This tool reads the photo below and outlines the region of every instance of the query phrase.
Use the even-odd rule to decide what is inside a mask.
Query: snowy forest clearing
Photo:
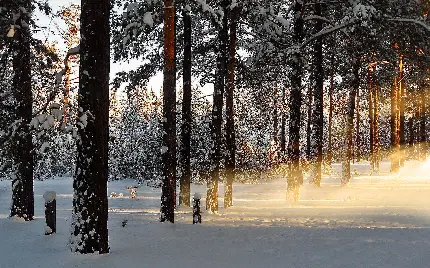
[[[361,176],[356,175],[348,186],[339,186],[339,179],[335,177],[341,166],[335,164],[332,178],[324,177],[321,189],[308,184],[306,180],[301,189],[300,201],[296,204],[285,202],[285,181],[281,179],[259,184],[234,184],[234,207],[220,210],[218,214],[208,214],[203,208],[202,225],[192,225],[192,214],[190,209],[180,209],[176,211],[175,224],[159,224],[159,218],[161,189],[142,186],[137,189],[137,199],[131,199],[127,187],[136,183],[129,180],[109,182],[109,192],[123,193],[124,197],[109,198],[109,238],[111,253],[104,256],[71,254],[67,242],[70,235],[70,221],[72,206],[72,179],[62,179],[35,181],[35,221],[28,222],[8,219],[11,193],[10,181],[0,181],[0,197],[1,267],[249,267],[427,267],[430,260],[430,176],[426,175],[430,169],[425,165],[411,164],[406,173],[415,174],[408,178],[390,178],[384,169],[389,166],[382,163],[380,175],[371,177],[365,171],[369,169],[366,164],[352,165]],[[44,236],[44,208],[43,193],[50,190],[57,191],[57,234]],[[192,192],[198,192],[205,196],[206,185],[192,185]],[[221,184],[220,193],[224,192]]]

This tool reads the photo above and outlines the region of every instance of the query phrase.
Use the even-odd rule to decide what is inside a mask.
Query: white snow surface
[[[142,186],[137,189],[137,198],[132,200],[129,196],[109,198],[109,238],[111,253],[104,255],[82,255],[70,252],[68,245],[73,194],[71,179],[63,178],[35,182],[35,220],[31,222],[15,221],[8,218],[11,190],[11,181],[0,181],[0,267],[87,267],[91,268],[106,267],[247,267],[313,268],[356,267],[400,268],[409,267],[419,268],[430,267],[430,165],[415,164],[410,167],[413,172],[401,171],[398,176],[388,176],[389,163],[382,163],[380,174],[369,175],[367,163],[353,165],[356,174],[348,186],[339,186],[340,165],[335,165],[331,176],[325,176],[320,189],[305,182],[301,189],[300,200],[297,204],[287,203],[285,199],[285,178],[257,184],[234,184],[233,196],[234,208],[222,209],[224,186],[220,185],[219,214],[209,214],[204,210],[206,187],[202,185],[192,185],[191,192],[202,194],[202,224],[192,225],[192,209],[182,208],[176,211],[174,224],[159,224],[160,189]],[[57,191],[57,233],[50,236],[45,236],[44,201],[41,196],[48,190]],[[126,187],[136,182],[130,180],[110,182],[108,193],[125,191]],[[127,225],[122,227],[123,220],[127,220]]]

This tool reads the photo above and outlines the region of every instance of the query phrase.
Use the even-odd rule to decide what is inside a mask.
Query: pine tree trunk
[[[373,129],[374,133],[374,166],[376,171],[379,171],[380,153],[380,149],[379,128],[379,86],[375,86],[374,91],[374,108],[373,119],[374,125]]]
[[[217,65],[216,69],[213,99],[212,122],[212,136],[213,146],[211,160],[211,173],[207,188],[206,209],[210,212],[218,212],[218,182],[220,178],[220,168],[222,155],[221,154],[222,130],[222,118],[223,98],[225,87],[225,82],[227,71],[226,60],[228,37],[228,20],[227,15],[223,17],[222,25],[219,30],[218,35],[218,47],[216,53],[216,61]],[[227,12],[228,0],[222,0],[222,9],[225,15]]]
[[[291,200],[298,201],[299,193],[299,187],[303,180],[302,172],[300,168],[300,137],[301,115],[302,96],[301,94],[303,70],[304,64],[302,55],[300,51],[296,51],[292,56],[292,60],[293,62],[290,81],[291,81],[290,108],[289,133],[289,139],[288,150],[290,166],[287,181],[287,200]],[[293,30],[293,42],[296,44],[301,44],[303,40],[304,36],[303,5],[302,1],[297,0],[292,4],[294,5],[293,10],[294,23]]]
[[[399,155],[398,146],[398,139],[399,141],[398,134],[398,97],[397,78],[395,78],[394,83],[391,89],[391,119],[390,123],[391,131],[391,167],[391,171],[397,173],[399,170],[399,162],[398,153]]]
[[[355,109],[355,101],[356,93],[359,87],[359,79],[360,61],[358,57],[354,58],[353,69],[353,76],[352,89],[349,95],[349,103],[347,112],[346,117],[346,152],[342,166],[342,176],[341,183],[344,185],[349,183],[351,178],[351,173],[350,162],[352,158],[352,154],[353,132],[354,124],[353,124]]]
[[[368,100],[369,106],[369,122],[370,134],[369,136],[370,140],[369,145],[370,143],[370,160],[371,172],[373,173],[375,168],[375,164],[374,143],[375,145],[374,138],[374,100],[373,93],[374,95],[373,80],[373,67],[369,67],[368,71],[369,87],[369,102]]]
[[[79,85],[79,94],[78,101],[80,109],[79,115],[80,125],[78,132],[77,160],[76,171],[73,184],[74,192],[72,234],[71,242],[72,250],[84,254],[97,252],[101,254],[109,253],[107,224],[108,218],[107,184],[108,176],[108,148],[109,100],[110,44],[109,23],[110,5],[108,0],[96,1],[82,0],[81,18],[81,29]]]
[[[12,63],[13,65],[12,91],[13,91],[14,105],[12,114],[14,118],[14,122],[21,122],[12,138],[10,151],[13,162],[12,185],[12,201],[10,215],[12,217],[19,217],[27,220],[33,220],[34,214],[33,170],[33,152],[32,136],[30,130],[29,124],[32,118],[32,106],[33,100],[32,93],[31,70],[31,58],[30,45],[31,33],[28,27],[21,26],[21,28],[16,30],[14,37],[12,48],[14,55]],[[30,1],[23,1],[23,7],[30,12]],[[29,19],[28,14],[21,14],[21,19],[29,24]]]
[[[313,177],[310,181],[320,188],[322,176],[322,153],[324,137],[323,135],[324,127],[324,114],[323,110],[324,106],[324,83],[323,52],[323,39],[320,38],[315,41],[314,48],[314,70],[313,74],[314,82],[314,111],[313,113],[312,146],[311,158],[314,166]],[[315,16],[322,16],[321,3],[315,3]],[[322,22],[318,20],[315,26],[315,31],[320,32],[323,28]]]
[[[419,98],[420,96],[420,109],[421,111],[419,121],[420,119],[420,135],[419,133],[420,139],[420,160],[422,161],[426,161],[427,145],[426,125],[427,123],[427,112],[426,95],[426,91],[424,87],[425,86],[421,86],[420,93]]]
[[[161,215],[160,222],[168,221],[174,223],[175,190],[176,180],[176,118],[175,114],[176,108],[176,95],[175,50],[175,9],[173,0],[164,0],[164,68],[163,73],[164,77],[163,84],[163,143],[162,151],[163,169],[163,180],[161,202]]]
[[[179,205],[190,207],[190,193],[191,171],[191,167],[190,163],[191,157],[191,137],[192,117],[191,110],[192,92],[191,88],[192,70],[192,35],[191,16],[190,11],[183,6],[183,10],[184,36],[184,48],[183,71],[183,88],[182,111],[182,125],[181,138],[182,150],[181,154],[182,158],[181,163],[180,192],[179,201]]]
[[[331,167],[332,163],[332,135],[333,115],[333,103],[334,83],[334,76],[333,65],[334,63],[332,59],[331,63],[331,67],[332,67],[330,78],[329,97],[329,105],[328,126],[328,142],[327,157],[327,161],[330,167]]]
[[[360,109],[360,92],[359,88],[357,89],[356,104],[357,105],[356,112],[356,154],[356,158],[357,162],[360,162],[361,160],[361,141],[360,122],[361,118]]]
[[[312,126],[312,118],[313,98],[313,88],[311,87],[309,87],[308,92],[308,107],[307,118],[306,137],[306,157],[307,161],[310,161],[311,157],[311,150],[312,144],[311,146]]]
[[[235,136],[234,113],[234,100],[235,78],[236,54],[237,32],[237,22],[238,10],[236,6],[230,13],[230,25],[229,48],[228,71],[228,81],[226,96],[226,145],[227,149],[226,166],[226,179],[224,201],[224,207],[227,208],[233,206],[233,182],[235,178],[235,166],[236,144]]]
[[[274,140],[275,144],[278,144],[278,137],[279,129],[278,124],[279,118],[278,113],[279,115],[278,108],[278,89],[279,88],[275,87],[273,97],[273,137],[273,142]]]
[[[405,151],[404,153],[406,141],[405,136],[405,84],[404,79],[403,62],[403,58],[401,55],[400,59],[399,74],[399,82],[400,86],[399,93],[400,93],[399,100],[399,114],[400,112],[399,119],[399,129],[400,149],[400,166],[404,166],[405,156]]]
[[[286,103],[285,104],[286,96],[286,88],[287,87],[283,86],[282,91],[282,97],[281,112],[281,126],[280,149],[282,158],[285,154],[286,150],[286,111],[285,107]]]

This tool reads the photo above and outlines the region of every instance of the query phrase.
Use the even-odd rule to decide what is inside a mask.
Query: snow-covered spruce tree
[[[116,98],[116,94],[112,93],[111,95],[109,151],[109,180],[128,179],[134,179],[140,182],[153,183],[159,181],[161,176],[161,151],[153,148],[161,148],[161,102],[154,92],[143,89],[136,89],[134,93],[130,92],[127,99],[120,99],[121,106]]]
[[[108,177],[108,147],[109,93],[110,40],[109,24],[110,4],[108,0],[96,1],[83,0],[81,11],[81,29],[79,85],[79,93],[78,102],[79,106],[78,139],[77,144],[78,150],[76,173],[74,177],[73,219],[71,231],[71,251],[85,254],[97,252],[101,254],[109,253],[107,223],[108,219],[107,181]]]

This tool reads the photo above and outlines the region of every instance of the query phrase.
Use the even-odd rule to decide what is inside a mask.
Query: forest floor
[[[10,181],[0,181],[0,267],[129,267],[248,267],[316,268],[353,267],[403,268],[408,267],[420,268],[430,267],[430,165],[411,162],[395,177],[388,175],[388,163],[383,163],[379,174],[370,176],[368,163],[353,165],[356,174],[348,186],[339,186],[340,165],[335,165],[331,176],[325,176],[320,189],[306,183],[301,187],[300,200],[297,204],[286,203],[285,198],[285,180],[281,179],[259,184],[234,184],[234,207],[220,210],[218,214],[202,213],[202,225],[192,225],[191,209],[178,209],[176,213],[176,224],[159,223],[160,190],[144,186],[137,189],[137,199],[131,199],[127,186],[134,185],[133,181],[118,181],[109,183],[109,192],[123,193],[125,197],[109,198],[109,234],[111,253],[103,256],[72,254],[68,247],[72,201],[72,179],[62,179],[35,181],[36,220],[30,222],[8,219],[11,194]],[[48,190],[57,191],[57,234],[44,236],[44,202],[42,196]],[[192,193],[199,192],[205,197],[205,185],[192,185]],[[223,188],[221,184],[219,197],[223,197]],[[121,225],[127,219],[126,227]],[[224,201],[220,198],[220,207]]]

